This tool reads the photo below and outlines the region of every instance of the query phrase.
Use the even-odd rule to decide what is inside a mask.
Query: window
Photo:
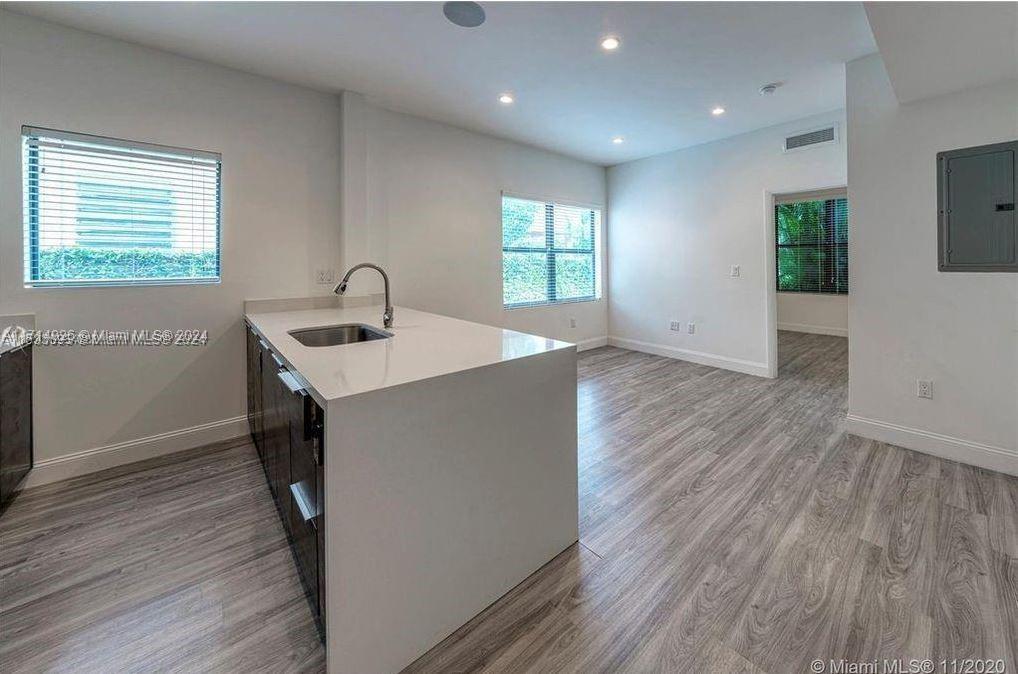
[[[220,158],[218,154],[27,127],[23,127],[25,287],[160,284],[214,282],[220,281]]]
[[[600,297],[599,241],[600,237],[601,211],[595,208],[574,206],[503,196],[502,204],[503,254],[503,305],[510,308],[568,302],[591,301]]]
[[[840,294],[848,294],[848,203],[844,190],[833,192],[791,195],[776,199],[775,205],[777,290],[783,292],[798,292]]]

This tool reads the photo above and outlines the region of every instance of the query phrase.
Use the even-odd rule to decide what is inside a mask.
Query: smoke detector
[[[759,90],[760,95],[764,96],[768,96],[774,94],[776,90],[780,87],[782,83],[778,82],[774,82],[763,85]]]

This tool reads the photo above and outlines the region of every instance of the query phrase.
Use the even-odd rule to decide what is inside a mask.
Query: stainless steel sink
[[[319,347],[341,345],[390,338],[391,334],[368,325],[362,324],[344,324],[338,325],[304,329],[291,331],[288,333],[303,345],[311,347]]]

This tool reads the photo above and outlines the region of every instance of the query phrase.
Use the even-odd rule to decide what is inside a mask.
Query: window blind
[[[601,210],[594,208],[503,196],[502,205],[503,247],[503,305],[509,308],[568,302],[589,301],[599,298],[599,263],[598,256],[601,219]]]
[[[24,281],[28,287],[161,284],[215,282],[220,280],[220,210],[221,162],[220,154],[23,126]]]
[[[784,196],[775,200],[776,254],[777,291],[839,294],[848,294],[848,201],[843,190]]]

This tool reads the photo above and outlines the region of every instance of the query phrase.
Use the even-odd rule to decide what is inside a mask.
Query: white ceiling
[[[866,12],[897,98],[903,103],[995,82],[1018,78],[1018,2],[946,2],[942,3],[866,2]]]
[[[6,4],[7,9],[200,59],[328,91],[355,90],[386,107],[554,150],[601,164],[612,164],[777,124],[844,107],[844,63],[876,50],[861,3],[483,3],[488,19],[480,28],[464,29],[445,21],[441,3],[32,3]],[[611,54],[599,49],[600,38],[608,34],[621,36],[622,48]],[[774,96],[760,97],[757,88],[770,81],[785,82]],[[513,91],[516,104],[502,107],[496,100],[501,91]],[[723,117],[711,117],[710,109],[719,103],[729,110]],[[626,138],[621,146],[610,143],[617,134]]]

